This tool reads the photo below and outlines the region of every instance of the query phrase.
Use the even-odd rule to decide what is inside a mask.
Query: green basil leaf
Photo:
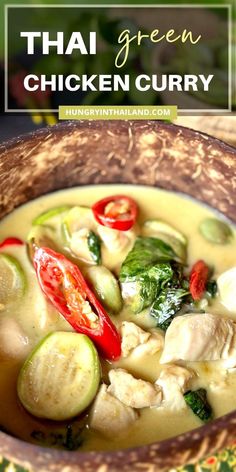
[[[88,247],[90,252],[93,259],[96,264],[100,264],[101,262],[101,241],[98,235],[92,231],[89,231],[88,237],[87,239],[88,243]]]
[[[184,398],[188,406],[192,409],[193,413],[197,416],[204,422],[206,422],[212,419],[213,413],[212,414],[212,409],[207,399],[207,393],[205,389],[201,388],[195,391],[189,391],[184,394]]]

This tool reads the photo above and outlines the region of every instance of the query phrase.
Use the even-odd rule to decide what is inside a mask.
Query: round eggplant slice
[[[149,237],[156,237],[162,240],[169,245],[170,245],[180,260],[181,262],[185,263],[187,255],[187,240],[185,236],[170,225],[160,220],[147,220],[144,224],[142,228],[142,235]]]
[[[187,239],[184,234],[175,229],[175,228],[167,223],[157,219],[152,219],[154,220],[148,220],[144,223],[143,228],[143,232],[144,236],[151,236],[151,234],[158,233],[165,234],[169,236],[173,237],[179,240],[183,245],[187,245]]]
[[[85,276],[90,284],[104,307],[110,312],[114,314],[119,313],[122,309],[123,303],[120,289],[119,284],[116,278],[111,271],[104,266],[92,266],[86,269]]]
[[[99,358],[96,349],[91,341],[86,335],[68,332],[55,332],[48,335],[38,344],[22,366],[18,379],[17,389],[19,398],[26,410],[36,417],[59,421],[75,417],[87,408],[95,397],[101,378]]]
[[[71,207],[68,205],[63,205],[65,206],[61,206],[50,209],[42,213],[35,218],[32,223],[33,226],[44,225],[48,225],[53,227],[57,225],[58,223],[60,224],[63,216]]]

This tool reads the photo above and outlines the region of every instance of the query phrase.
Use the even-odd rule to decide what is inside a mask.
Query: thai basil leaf
[[[138,313],[142,311],[145,308],[151,305],[155,299],[157,295],[163,286],[167,285],[174,275],[173,270],[170,263],[161,263],[157,264],[150,269],[143,273],[138,275],[135,280],[129,280],[121,283],[122,291],[122,295],[127,305],[129,305],[133,312]]]
[[[72,424],[68,424],[64,430],[64,428],[60,430],[56,431],[47,432],[47,433],[40,430],[36,430],[32,431],[31,436],[34,440],[36,442],[41,445],[52,447],[57,447],[66,449],[71,451],[76,450],[80,447],[83,441],[82,436],[83,428],[77,427],[78,428],[73,428]]]
[[[136,314],[152,304],[160,292],[166,287],[179,286],[183,276],[183,270],[182,265],[175,261],[175,254],[170,246],[158,238],[146,237],[138,237],[134,246],[127,256],[121,267],[120,278],[122,290],[122,294],[125,301]]]
[[[94,231],[89,231],[88,238],[87,236],[88,247],[91,255],[93,259],[96,264],[100,264],[101,260],[101,241],[98,235],[93,232]]]
[[[67,425],[66,430],[65,438],[64,439],[63,444],[62,444],[64,448],[70,451],[73,451],[78,449],[81,445],[83,441],[82,442],[81,435],[81,431],[80,429],[76,431],[73,430],[72,425]]]
[[[188,406],[192,409],[193,413],[197,416],[204,422],[206,422],[210,420],[213,416],[212,409],[207,399],[207,393],[205,389],[201,388],[195,391],[189,391],[184,394],[184,399]]]
[[[189,291],[189,283],[187,279],[184,279],[183,272],[183,265],[180,263],[175,262],[177,261],[173,261],[171,264],[173,272],[173,276],[171,280],[171,286],[177,288],[183,288],[187,291]]]
[[[136,241],[132,250],[128,254],[126,258],[121,267],[120,276],[120,281],[123,282],[129,280],[135,280],[137,276],[142,274],[152,268],[157,263],[164,262],[168,262],[177,258],[176,254],[170,246],[161,240],[157,238],[149,237],[138,237]]]
[[[218,289],[217,284],[218,283],[214,280],[209,280],[207,284],[206,289],[207,295],[211,298],[215,298],[215,297],[217,294]]]
[[[162,263],[162,262],[157,264],[156,264],[147,271],[147,274],[149,278],[155,280],[158,284],[162,286],[164,285],[173,278],[174,274],[174,271],[170,262]]]
[[[184,291],[189,291],[190,284],[188,279],[185,279],[183,278],[181,285],[182,288],[186,290]]]
[[[175,316],[180,310],[184,302],[184,298],[190,294],[185,289],[181,288],[170,287],[165,289],[161,291],[155,300],[150,310],[150,315],[155,318],[157,323],[157,327],[163,330],[167,330],[172,320]]]
[[[156,296],[157,290],[157,285],[155,280],[148,277],[144,275],[135,281],[128,281],[121,284],[122,292],[123,299],[125,300],[126,304],[130,306],[131,310],[135,313],[139,313],[145,308],[151,305]]]

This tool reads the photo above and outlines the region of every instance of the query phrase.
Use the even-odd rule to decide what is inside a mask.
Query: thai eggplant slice
[[[166,244],[170,245],[177,255],[182,262],[186,262],[187,254],[187,239],[184,234],[178,231],[170,225],[162,221],[157,219],[148,220],[143,224],[142,231],[142,235],[148,237],[155,237],[163,240]]]
[[[34,253],[37,248],[44,246],[48,247],[55,250],[60,250],[63,252],[62,222],[65,215],[69,211],[70,207],[69,205],[64,205],[52,208],[38,215],[32,222],[32,227],[27,237],[27,248],[29,257],[32,262]]]
[[[101,376],[99,358],[95,347],[90,339],[85,335],[76,333],[64,332],[54,332],[45,337],[35,348],[26,360],[22,367],[18,378],[17,389],[19,398],[25,409],[33,415],[37,417],[60,421],[75,417],[87,408],[95,397],[99,384]]]
[[[63,216],[70,208],[70,206],[68,205],[64,205],[62,206],[56,207],[48,210],[44,212],[39,215],[32,221],[32,225],[35,226],[42,225],[46,226],[45,225],[53,227],[57,226],[60,223]]]
[[[123,306],[123,302],[119,285],[118,281],[111,271],[104,266],[92,266],[87,269],[85,273],[85,277],[92,287],[100,301],[109,312],[116,314],[120,312]]]

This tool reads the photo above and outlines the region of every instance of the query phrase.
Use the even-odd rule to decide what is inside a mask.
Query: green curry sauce
[[[0,242],[11,235],[29,243],[19,246],[10,246],[0,250],[0,275],[1,280],[0,299],[0,400],[1,404],[0,423],[2,430],[31,443],[71,450],[114,450],[146,444],[171,437],[200,426],[204,423],[233,410],[236,406],[235,392],[236,380],[234,365],[226,365],[226,359],[204,360],[202,353],[199,360],[179,359],[171,362],[177,374],[180,367],[190,373],[186,388],[175,387],[177,393],[169,397],[160,381],[155,385],[167,364],[160,363],[166,335],[176,317],[208,313],[224,319],[236,320],[235,303],[231,308],[229,291],[235,287],[234,278],[226,276],[220,292],[218,282],[220,276],[236,266],[236,231],[223,217],[207,207],[182,195],[148,187],[125,185],[105,185],[76,188],[56,192],[37,199],[15,210],[0,222]],[[101,371],[100,383],[110,385],[109,371],[123,369],[137,379],[147,382],[156,389],[156,401],[150,406],[134,408],[128,397],[130,423],[121,429],[121,412],[117,409],[120,426],[111,434],[104,434],[91,423],[91,414],[97,393],[97,385],[89,405],[79,416],[58,421],[35,416],[25,409],[17,394],[17,380],[22,366],[37,344],[48,334],[57,331],[72,332],[73,328],[44,296],[38,282],[32,262],[36,245],[52,247],[78,265],[90,288],[96,295],[119,332],[123,321],[131,322],[148,332],[148,337],[156,333],[161,346],[154,352],[130,350],[129,354],[114,361],[106,361],[100,355]],[[91,218],[84,208],[107,196],[117,194],[128,195],[136,201],[139,211],[135,225],[128,231],[115,231],[95,223],[90,224]],[[204,261],[209,270],[204,290],[199,300],[193,300],[189,284],[191,268],[199,260]],[[1,254],[13,257],[23,270],[24,283],[16,270],[15,280],[5,283],[3,269],[5,261],[1,258]],[[41,215],[54,208],[62,209],[45,220]],[[112,398],[122,398],[123,392],[117,393],[119,385],[109,392]],[[196,331],[193,345],[193,352],[202,335]],[[60,370],[60,361],[56,359],[56,367]],[[167,390],[172,388],[172,383],[167,384]],[[89,316],[94,317],[91,309]],[[93,322],[98,323],[95,316]]]

